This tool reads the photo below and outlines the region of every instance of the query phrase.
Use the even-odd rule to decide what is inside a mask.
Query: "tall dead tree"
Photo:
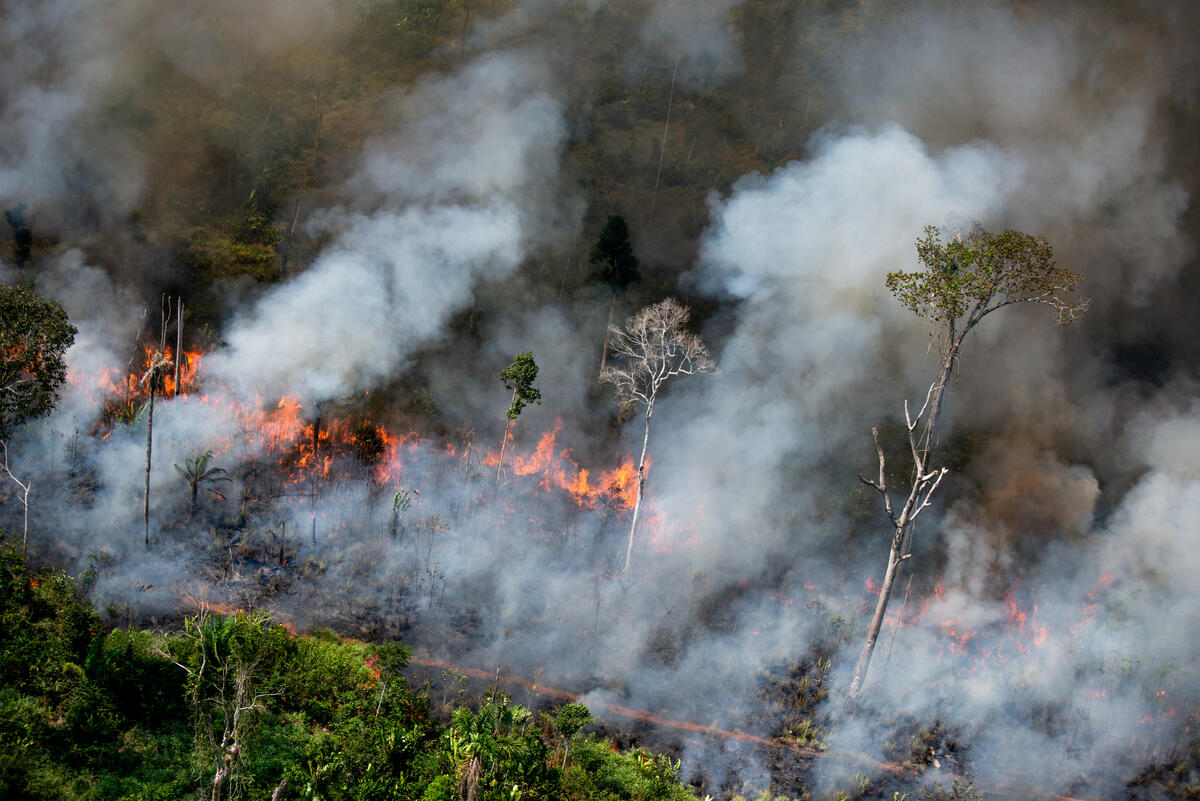
[[[937,377],[928,389],[922,408],[913,416],[906,401],[904,407],[909,452],[912,460],[907,493],[902,504],[896,506],[886,482],[885,459],[877,428],[872,429],[879,469],[877,479],[858,478],[881,494],[892,531],[888,561],[868,633],[848,694],[852,699],[859,695],[902,563],[909,558],[913,527],[947,472],[947,468],[930,468],[930,454],[937,441],[935,432],[945,396],[965,338],[984,317],[1001,308],[1019,303],[1038,303],[1051,306],[1060,325],[1068,325],[1087,311],[1088,299],[1067,300],[1083,277],[1055,264],[1051,247],[1045,239],[1009,229],[994,235],[977,224],[943,243],[938,227],[928,226],[915,246],[923,269],[910,273],[896,271],[887,275],[886,286],[905,307],[931,322],[940,360]]]
[[[152,445],[155,396],[163,387],[165,376],[169,374],[172,366],[171,360],[166,358],[162,350],[156,350],[152,355],[147,369],[141,378],[141,383],[147,386],[149,394],[147,421],[147,440],[144,503],[144,544],[148,548],[150,544],[149,521],[150,488],[152,461]]]
[[[651,421],[659,394],[665,383],[676,376],[715,372],[716,367],[701,339],[685,328],[691,311],[671,297],[643,309],[628,319],[624,328],[610,327],[609,341],[612,358],[601,371],[600,380],[614,384],[621,403],[639,403],[644,409],[644,428],[642,448],[639,459],[635,502],[631,523],[624,569],[628,571],[644,492],[646,460]]]
[[[149,395],[147,407],[147,446],[144,501],[144,544],[148,548],[150,544],[149,525],[150,486],[151,482],[153,420],[156,394],[164,390],[167,376],[171,374],[175,364],[165,356],[167,328],[172,314],[170,301],[164,296],[162,303],[159,346],[152,354],[147,367],[140,380],[147,388]]]

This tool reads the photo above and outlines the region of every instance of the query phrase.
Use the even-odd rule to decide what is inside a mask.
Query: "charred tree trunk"
[[[152,436],[155,395],[154,379],[150,380],[150,394],[148,408],[147,439],[145,481],[144,502],[144,543],[146,548],[150,547],[149,524],[149,511],[152,453]]]
[[[628,571],[631,563],[631,556],[643,497],[645,480],[645,467],[651,418],[654,410],[654,404],[652,400],[647,406],[644,429],[643,444],[639,461],[638,468],[635,501],[631,523],[626,556],[623,570]]]

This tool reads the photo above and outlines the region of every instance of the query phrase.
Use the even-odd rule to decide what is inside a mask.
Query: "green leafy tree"
[[[570,747],[572,742],[582,729],[593,720],[589,710],[585,705],[574,702],[569,702],[561,706],[555,711],[554,720],[555,727],[563,742],[563,755],[561,769],[565,770]]]
[[[465,801],[477,801],[481,781],[490,780],[508,783],[514,773],[519,774],[523,763],[532,756],[539,756],[534,747],[535,738],[527,736],[527,729],[531,714],[525,707],[494,701],[486,701],[475,714],[467,706],[454,709],[448,734],[451,753],[459,779],[460,796]]]
[[[59,303],[42,298],[27,288],[10,285],[0,285],[0,441],[9,439],[16,427],[26,421],[48,413],[57,399],[58,391],[66,377],[65,352],[73,343],[77,329],[68,322],[67,315]]]
[[[174,465],[175,469],[184,479],[188,484],[190,491],[189,517],[194,516],[197,505],[199,488],[206,484],[214,484],[230,480],[224,468],[208,465],[212,457],[211,451],[185,459],[183,466]]]
[[[589,277],[593,282],[605,284],[615,292],[625,290],[632,284],[640,280],[640,263],[633,251],[628,224],[620,214],[610,214],[590,252],[589,261],[591,268]]]
[[[912,468],[907,493],[895,503],[886,483],[885,458],[876,427],[872,430],[879,466],[878,479],[858,478],[881,493],[892,530],[889,557],[874,613],[848,694],[853,698],[859,694],[903,559],[907,558],[915,519],[930,505],[931,498],[948,469],[930,467],[930,455],[945,394],[966,336],[987,316],[1004,307],[1021,303],[1035,303],[1050,306],[1058,323],[1066,326],[1084,314],[1089,301],[1071,297],[1083,277],[1055,264],[1051,245],[1043,238],[1011,230],[993,234],[978,224],[944,241],[938,227],[928,226],[915,246],[923,269],[913,272],[891,272],[885,283],[902,305],[931,322],[940,357],[938,375],[928,390],[922,407],[913,415],[905,401],[905,417]]]
[[[530,403],[541,404],[541,392],[532,386],[538,375],[538,367],[531,351],[518,354],[509,366],[500,371],[499,375],[506,388],[512,391],[512,399],[506,413],[507,421],[498,462],[497,477],[497,488],[500,482],[505,451],[512,424],[526,405]]]

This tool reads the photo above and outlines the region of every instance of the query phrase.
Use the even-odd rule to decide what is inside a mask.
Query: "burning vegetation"
[[[1200,787],[1197,570],[1192,520],[1200,516],[1200,396],[1195,379],[1195,41],[1200,15],[1189,3],[1105,1],[1095,8],[1021,2],[782,3],[765,0],[474,3],[431,0],[17,4],[0,16],[7,54],[0,201],[11,236],[0,241],[0,525],[15,545],[1,556],[0,797],[418,800],[778,799],[1187,799]]]

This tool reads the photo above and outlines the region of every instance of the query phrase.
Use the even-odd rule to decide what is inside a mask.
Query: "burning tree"
[[[848,694],[852,699],[859,694],[902,562],[907,558],[915,520],[930,504],[931,498],[944,477],[948,468],[930,468],[930,454],[944,397],[965,337],[984,317],[1001,308],[1018,303],[1038,303],[1051,306],[1060,325],[1067,325],[1080,317],[1089,305],[1087,299],[1067,300],[1083,277],[1055,264],[1051,247],[1045,239],[1009,229],[995,235],[977,224],[944,243],[939,228],[929,225],[916,244],[918,258],[925,267],[917,272],[889,272],[885,284],[907,309],[931,321],[940,359],[938,376],[928,389],[922,408],[913,416],[906,400],[904,405],[908,447],[913,462],[907,494],[897,507],[886,484],[885,459],[877,428],[871,429],[880,467],[876,481],[859,475],[859,480],[880,492],[893,533],[887,566],[867,636]]]
[[[613,360],[601,370],[600,379],[614,385],[621,402],[641,404],[645,409],[643,443],[638,465],[636,493],[625,562],[625,571],[629,568],[644,489],[646,459],[651,420],[659,393],[665,383],[676,376],[715,372],[715,365],[706,347],[699,337],[685,329],[690,313],[688,308],[669,298],[645,308],[627,320],[624,329],[610,327],[610,341]]]
[[[59,388],[66,377],[65,352],[73,343],[77,329],[69,324],[66,313],[57,302],[42,299],[31,290],[19,286],[3,285],[0,289],[0,449],[3,457],[0,468],[23,491],[22,502],[24,507],[23,544],[27,542],[30,480],[19,481],[9,465],[7,441],[20,423],[45,415],[53,407]]]

